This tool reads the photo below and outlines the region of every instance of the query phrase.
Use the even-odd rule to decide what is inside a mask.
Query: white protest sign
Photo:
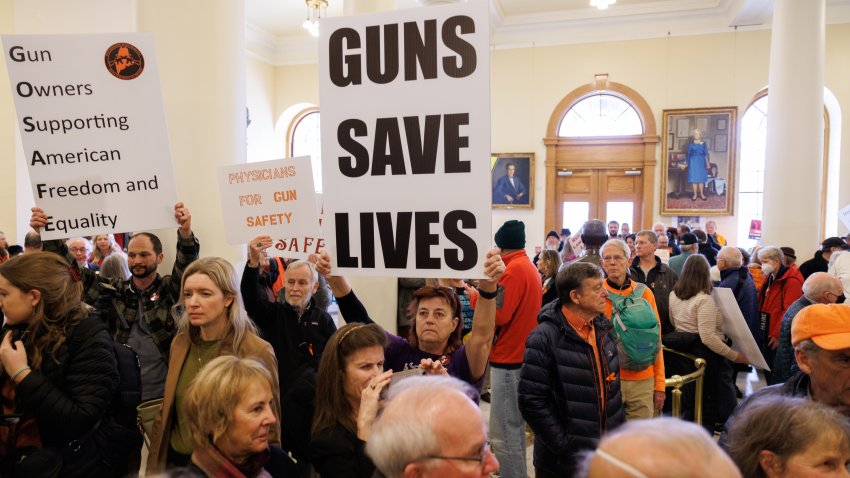
[[[667,249],[656,249],[655,254],[662,262],[662,263],[666,265],[669,264],[670,256],[670,251]]]
[[[92,35],[4,35],[2,39],[25,157],[29,171],[36,205],[42,208],[48,216],[48,224],[40,231],[43,239],[176,227],[172,209],[177,201],[163,108],[153,35],[137,33]]]
[[[569,237],[568,240],[572,249],[574,256],[580,256],[584,251],[584,245],[581,239],[580,233]]]
[[[226,238],[229,244],[242,244],[259,235],[270,235],[274,241],[273,247],[268,250],[269,255],[305,259],[324,245],[319,233],[319,223],[310,156],[292,158],[223,167],[219,168],[219,189],[226,228]]]
[[[323,229],[337,274],[414,277],[483,277],[484,256],[492,243],[490,169],[489,19],[487,1],[476,0],[471,2],[322,20],[319,45],[324,217]]]
[[[847,205],[839,211],[839,218],[846,228],[850,229],[850,205]]]
[[[728,288],[714,287],[712,297],[725,320],[721,329],[732,341],[731,349],[744,353],[752,365],[760,369],[771,371],[756,343],[738,305],[732,290]]]

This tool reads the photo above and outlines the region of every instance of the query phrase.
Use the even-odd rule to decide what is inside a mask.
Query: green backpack
[[[620,368],[625,370],[638,371],[643,370],[655,363],[661,345],[660,334],[660,326],[654,310],[649,302],[642,298],[646,285],[639,283],[635,283],[634,289],[630,295],[620,295],[609,291],[609,298],[612,302],[611,320],[614,326],[614,332],[617,342],[619,357]]]

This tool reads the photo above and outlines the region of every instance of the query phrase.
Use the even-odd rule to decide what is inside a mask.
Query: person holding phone
[[[384,349],[387,368],[398,371],[422,367],[427,368],[444,367],[449,375],[460,379],[474,386],[480,392],[494,336],[497,297],[505,291],[497,284],[506,267],[499,254],[500,250],[496,248],[489,251],[484,262],[484,273],[488,278],[480,281],[478,301],[474,313],[472,329],[465,343],[462,339],[463,324],[461,318],[461,304],[453,288],[426,286],[414,292],[412,306],[414,311],[408,338],[403,338],[386,331],[387,343]],[[374,322],[344,276],[331,276],[331,256],[323,249],[319,254],[312,255],[310,260],[316,263],[317,270],[327,277],[329,285],[336,298],[342,315],[346,321],[370,324]]]
[[[364,452],[365,444],[378,411],[380,395],[390,382],[393,370],[384,371],[384,350],[387,340],[383,330],[376,324],[353,323],[342,327],[329,339],[319,365],[316,389],[316,411],[312,424],[312,439],[310,445],[311,463],[322,478],[347,477],[371,477],[375,470],[375,466]]]

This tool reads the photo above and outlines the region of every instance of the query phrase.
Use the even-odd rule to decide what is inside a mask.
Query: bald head
[[[809,276],[803,284],[802,289],[805,296],[816,303],[827,304],[834,303],[838,297],[843,294],[843,288],[841,282],[836,276],[823,272],[816,272]]]
[[[719,250],[717,257],[717,266],[719,270],[734,269],[738,269],[742,266],[743,260],[743,256],[738,248],[731,246],[724,246]]]
[[[445,468],[453,466],[452,462],[432,457],[457,456],[469,457],[478,454],[483,457],[482,471],[488,475],[498,470],[498,463],[493,455],[486,449],[487,437],[486,428],[479,408],[468,396],[474,392],[469,385],[455,378],[438,376],[410,377],[390,388],[388,404],[373,427],[366,446],[366,452],[381,472],[388,478],[415,477],[425,478],[451,476]]]
[[[729,457],[720,449],[703,428],[692,423],[672,418],[663,417],[649,420],[640,420],[629,422],[603,438],[596,451],[587,455],[584,464],[584,474],[577,475],[592,478],[600,478],[613,476],[659,478],[680,478],[741,477],[740,473]]]

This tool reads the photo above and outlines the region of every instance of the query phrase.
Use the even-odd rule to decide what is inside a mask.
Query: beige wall
[[[529,251],[541,244],[544,236],[545,186],[545,149],[542,142],[549,118],[558,102],[574,89],[592,82],[595,74],[607,72],[610,81],[623,84],[639,92],[651,107],[661,136],[662,110],[676,108],[738,106],[740,119],[754,95],[768,83],[770,30],[590,44],[499,50],[493,51],[491,76],[492,120],[492,151],[497,152],[535,152],[536,158],[534,210],[493,210],[493,230],[509,219],[520,219],[526,222]],[[850,66],[845,60],[850,54],[850,25],[834,25],[827,28],[826,49],[826,85],[845,108],[850,104]],[[276,68],[277,113],[294,103],[304,101],[318,103],[317,65],[299,65]],[[737,234],[737,218],[733,216],[714,217],[720,231],[733,241]],[[653,202],[654,217],[652,222],[662,221],[669,224],[673,218],[660,216],[660,166],[653,180],[657,191],[649,200]],[[850,145],[845,140],[841,160],[841,184],[850,184]],[[850,202],[850,187],[844,186],[839,192],[839,208]],[[843,138],[850,138],[850,121],[844,121],[840,133]],[[655,157],[660,163],[661,149],[660,143]],[[838,225],[839,234],[848,232],[842,225]]]
[[[5,61],[0,61],[0,206],[0,230],[4,231],[10,244],[18,243],[18,236],[22,237],[25,231],[18,235],[16,207],[16,168],[15,113],[11,98],[10,87]],[[13,6],[11,0],[0,0],[0,33],[12,33]]]
[[[246,102],[250,115],[251,123],[247,130],[247,161],[252,162],[270,160],[284,157],[284,151],[276,151],[273,132],[277,118],[275,114],[275,71],[274,67],[262,61],[249,57],[246,64],[247,84]]]

